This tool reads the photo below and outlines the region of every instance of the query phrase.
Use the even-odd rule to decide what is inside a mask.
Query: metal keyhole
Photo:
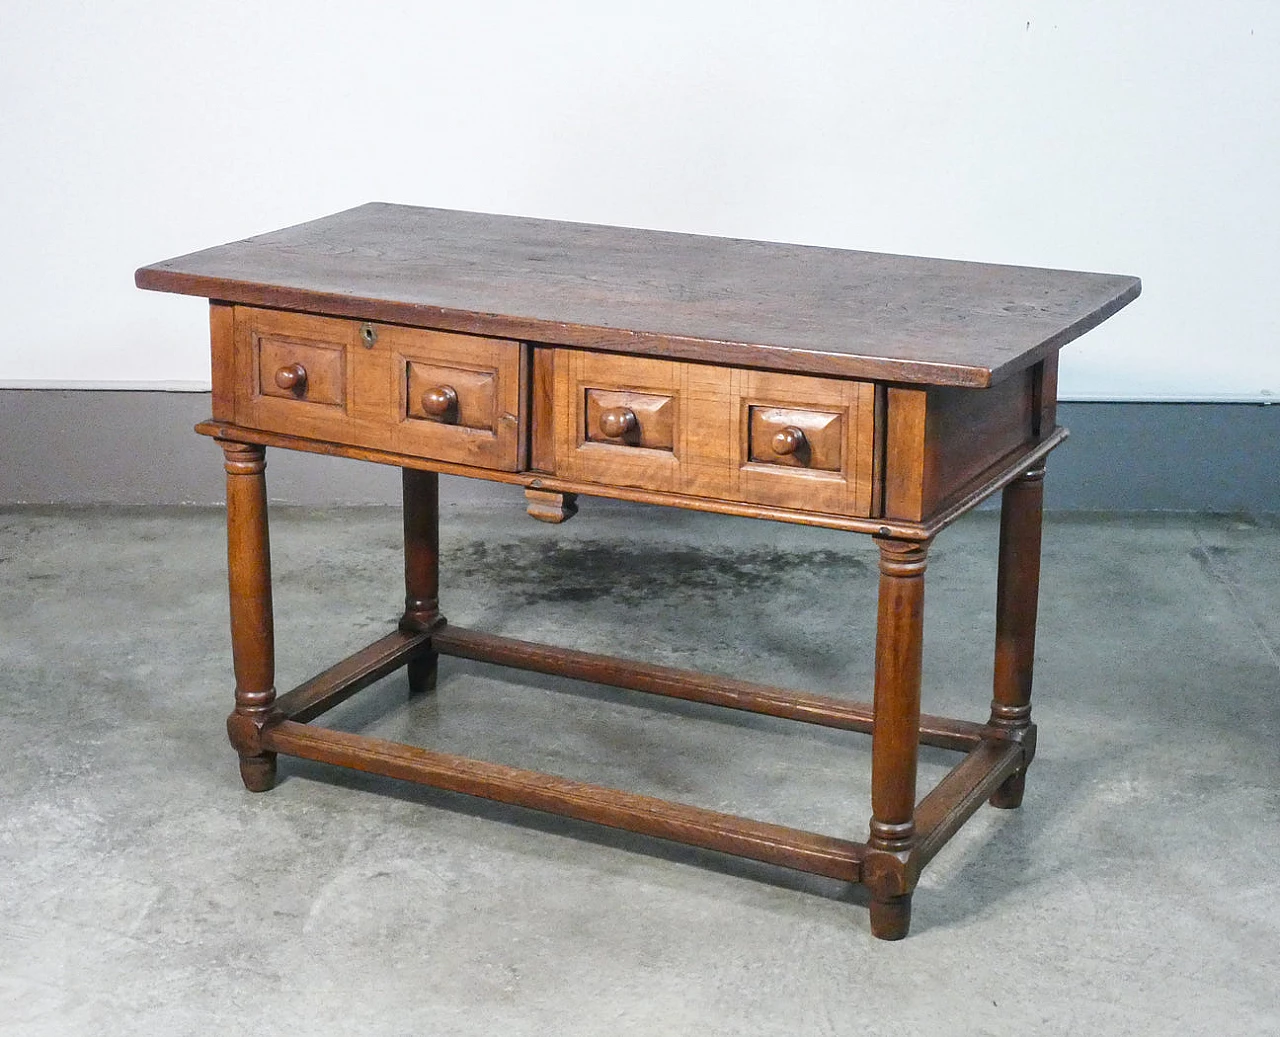
[[[360,337],[365,348],[372,348],[377,339],[377,331],[370,323],[364,323],[360,329]]]

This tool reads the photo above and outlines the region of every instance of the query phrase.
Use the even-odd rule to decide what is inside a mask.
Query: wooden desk
[[[248,789],[267,790],[280,752],[583,819],[867,885],[873,934],[891,940],[907,934],[912,893],[922,868],[983,801],[1016,808],[1035,748],[1030,699],[1038,591],[1043,459],[1067,434],[1055,422],[1057,351],[1139,295],[1134,277],[996,266],[372,204],[316,221],[142,268],[137,285],[211,299],[213,416],[197,430],[218,440],[225,454],[231,623],[236,689],[228,730]],[[447,625],[438,605],[438,472],[521,484],[535,518],[563,521],[585,494],[841,529],[873,536],[881,551],[873,704],[868,705],[509,639]],[[872,802],[867,841],[815,834],[533,772],[316,727],[309,723],[336,704],[403,665],[413,692],[431,691],[440,653],[872,734]],[[264,456],[267,446],[360,458],[403,468],[406,608],[397,630],[286,694],[276,695]],[[1002,489],[993,703],[984,723],[920,715],[923,578],[930,542],[948,523]],[[941,784],[916,802],[918,743],[965,754]]]

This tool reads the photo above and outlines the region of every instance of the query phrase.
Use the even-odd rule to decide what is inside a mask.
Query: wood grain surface
[[[1136,277],[974,263],[372,203],[331,216],[145,267],[136,272],[137,286],[227,301],[621,352],[759,368],[929,384],[985,387],[1075,339],[1138,296],[1141,285]]]

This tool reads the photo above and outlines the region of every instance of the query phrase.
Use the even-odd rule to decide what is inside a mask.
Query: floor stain
[[[706,548],[665,544],[652,547],[600,541],[568,545],[518,541],[496,544],[474,541],[450,552],[444,561],[451,579],[497,581],[504,592],[524,603],[549,602],[585,603],[605,600],[633,606],[657,595],[708,600],[767,587],[776,590],[789,585],[812,586],[815,578],[861,578],[870,571],[865,559],[828,550],[782,551],[766,548]]]

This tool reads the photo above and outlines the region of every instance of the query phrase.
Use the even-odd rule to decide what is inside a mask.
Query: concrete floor
[[[281,758],[281,785],[265,796],[243,792],[222,727],[230,703],[222,522],[218,510],[0,510],[0,1034],[37,1035],[811,1034],[1280,1034],[1280,521],[1221,517],[1060,517],[1048,521],[1036,699],[1042,740],[1023,811],[981,810],[924,874],[910,939],[894,945],[871,940],[862,899],[838,884],[528,812]],[[869,694],[875,560],[865,539],[771,524],[585,501],[582,515],[562,528],[528,521],[514,496],[508,507],[445,509],[443,598],[451,619],[490,630],[861,698]],[[326,717],[324,722],[857,838],[866,834],[869,739],[443,659],[438,697],[408,703],[398,673]],[[390,628],[399,599],[398,513],[387,508],[273,512],[279,687],[288,687]],[[925,709],[982,718],[988,698],[996,516],[979,512],[939,538],[929,572]],[[929,750],[922,765],[922,792],[957,757]]]

